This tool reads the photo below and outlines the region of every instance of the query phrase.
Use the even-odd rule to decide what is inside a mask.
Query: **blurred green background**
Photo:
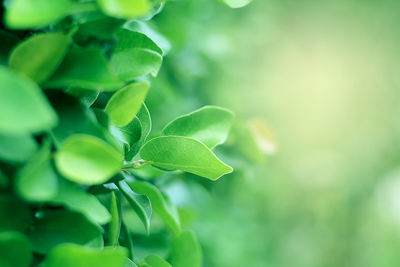
[[[172,49],[166,58],[159,77],[154,80],[148,103],[157,129],[176,116],[193,110],[205,104],[215,104],[234,109],[240,123],[256,118],[265,120],[276,136],[278,150],[273,154],[269,153],[262,164],[250,159],[246,161],[239,160],[237,148],[228,146],[219,150],[219,155],[235,167],[235,172],[213,183],[194,179],[166,180],[164,188],[181,208],[181,214],[186,220],[186,225],[196,230],[204,250],[205,266],[228,267],[242,266],[263,267],[301,267],[356,266],[369,267],[400,266],[400,152],[399,147],[400,133],[399,98],[400,76],[400,1],[382,0],[338,0],[334,1],[256,0],[243,9],[230,9],[216,1],[208,0],[185,1],[167,2],[166,9],[155,18],[155,26],[171,41]],[[235,142],[246,144],[245,135]]]

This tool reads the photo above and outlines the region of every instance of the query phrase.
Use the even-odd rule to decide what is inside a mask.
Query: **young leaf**
[[[221,0],[230,7],[233,8],[240,8],[245,6],[251,2],[253,0]]]
[[[91,223],[81,214],[63,210],[47,210],[36,220],[28,231],[27,235],[31,242],[34,252],[47,253],[56,246],[63,243],[71,243],[90,246],[98,246],[103,244],[98,244],[97,240],[102,237],[102,229],[98,226]]]
[[[90,185],[95,184],[100,184],[106,181],[119,171],[122,166],[123,160],[123,156],[113,147],[97,137],[81,134],[77,134],[69,137],[63,143],[60,150],[56,153],[55,158],[56,165],[61,174],[70,180],[77,183]]]
[[[127,125],[131,121],[132,121],[140,109],[149,89],[149,84],[146,82],[137,82],[129,85],[121,89],[114,94],[106,105],[105,110],[113,124],[120,127]]]
[[[142,148],[139,155],[145,160],[150,161],[152,165],[169,170],[180,170],[192,173],[212,180],[216,180],[222,176],[231,172],[232,172],[232,168],[219,160],[207,146],[200,142],[190,137],[172,136],[161,136],[153,139],[147,142]]]
[[[162,50],[160,54],[163,55],[167,54],[171,48],[171,45],[167,38],[162,35],[153,29],[147,24],[141,21],[137,20],[131,20],[126,23],[123,27],[128,30],[141,33],[145,35],[150,38],[153,42],[159,46]]]
[[[224,108],[213,106],[206,106],[193,112],[178,118],[169,123],[163,130],[163,135],[168,135],[187,136],[199,140],[210,148],[214,147],[225,142],[233,122],[234,116],[230,110]]]
[[[0,134],[0,159],[6,160],[12,162],[22,162],[27,160],[37,152],[38,146],[36,142],[33,137],[29,134],[13,135],[4,135]]]
[[[138,267],[171,267],[171,265],[163,259],[160,257],[156,255],[150,255],[140,262],[139,263]]]
[[[129,19],[145,16],[151,9],[151,4],[149,0],[129,0],[131,1],[123,0],[97,0],[98,3],[103,12],[109,16],[120,18]]]
[[[109,222],[111,218],[109,211],[104,207],[94,195],[88,193],[77,187],[77,185],[70,182],[64,179],[59,179],[59,190],[57,195],[48,202],[51,204],[64,206],[70,210],[78,212],[84,215],[92,222],[98,224],[105,224]]]
[[[47,87],[52,87],[59,88],[71,86],[94,90],[105,90],[112,91],[118,89],[122,84],[110,69],[107,60],[101,51],[97,49],[86,49],[74,48],[65,57],[60,66],[49,80],[44,85]]]
[[[50,0],[52,1],[44,0],[14,0],[9,2],[6,6],[5,17],[5,23],[9,28],[18,29],[23,29],[41,27],[46,26],[59,20],[63,17],[68,14],[69,11],[72,4],[70,0]]]
[[[67,35],[60,33],[55,32],[51,33],[44,33],[38,34],[27,39],[17,45],[12,52],[9,59],[9,66],[14,69],[26,75],[39,84],[51,76],[61,62],[67,51],[69,44],[69,38]]]
[[[136,117],[140,123],[141,128],[140,129],[140,139],[133,143],[130,143],[129,151],[126,151],[126,155],[125,156],[126,160],[131,160],[139,151],[145,142],[151,130],[152,125],[151,118],[150,114],[145,104],[143,102],[143,105]]]
[[[115,50],[111,58],[111,65],[120,79],[127,81],[149,74],[156,76],[161,65],[162,61],[162,50],[152,40],[142,33],[131,31],[123,28],[118,34],[118,41],[116,45]]]
[[[120,234],[121,224],[120,209],[120,205],[119,200],[116,195],[115,192],[111,192],[111,199],[110,206],[111,220],[109,225],[108,236],[108,241],[111,246],[116,246],[118,243],[119,236]]]
[[[183,231],[180,236],[174,238],[173,243],[172,241],[172,246],[168,261],[170,262],[172,266],[177,267],[185,267],[189,266],[194,267],[202,267],[202,251],[200,246],[195,235],[192,231]]]
[[[102,249],[98,248],[90,248],[73,244],[63,244],[54,248],[49,254],[44,262],[44,267],[87,267],[91,266],[102,267],[124,267],[127,261],[127,250],[123,247],[107,247]]]
[[[146,182],[134,181],[128,183],[134,192],[139,194],[146,195],[150,200],[152,208],[172,231],[175,235],[179,234],[181,230],[180,223],[176,208],[168,203],[166,201],[164,197],[157,187],[154,186]]]
[[[18,232],[13,232],[9,231],[0,233],[0,266],[9,267],[27,267],[31,266],[32,259],[32,255],[31,246],[28,239],[25,236]]]
[[[29,201],[46,201],[51,199],[57,194],[58,190],[58,178],[53,167],[51,159],[50,143],[46,142],[42,147],[40,151],[22,168],[19,171],[16,178],[16,187],[17,191],[21,197]]]
[[[55,126],[57,122],[57,118],[56,114],[53,110],[37,85],[27,78],[12,71],[4,67],[0,67],[0,131],[4,134],[8,133],[15,134],[25,134],[29,132],[37,132],[47,130]]]
[[[149,200],[146,196],[134,193],[129,186],[125,181],[121,181],[118,183],[118,187],[121,191],[138,216],[142,222],[144,226],[147,233],[149,233],[150,225],[150,220],[152,212],[152,208]]]

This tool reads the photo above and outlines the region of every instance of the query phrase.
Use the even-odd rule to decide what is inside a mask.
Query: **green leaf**
[[[63,143],[60,150],[56,153],[55,158],[56,165],[61,174],[70,180],[77,183],[90,185],[95,184],[100,184],[105,182],[121,169],[123,161],[123,156],[113,147],[97,137],[81,134],[77,134],[69,137]]]
[[[125,265],[123,266],[126,267],[137,267],[137,266],[134,262],[129,259],[128,259]]]
[[[129,186],[125,181],[121,181],[118,183],[118,187],[121,191],[142,222],[144,226],[147,233],[149,233],[150,225],[150,220],[152,212],[152,208],[149,200],[147,196],[142,195],[134,193]]]
[[[135,142],[130,143],[129,151],[126,151],[126,155],[125,156],[127,160],[131,160],[139,151],[140,149],[146,141],[147,138],[151,130],[152,124],[151,117],[146,105],[143,102],[143,105],[136,117],[137,118],[139,122],[141,127],[140,130],[140,139]],[[121,129],[124,130],[124,128]]]
[[[94,90],[105,90],[112,91],[118,89],[122,84],[114,74],[109,67],[107,60],[101,51],[97,49],[86,49],[74,48],[66,55],[60,66],[50,79],[44,85],[47,87],[52,87],[59,88],[72,86],[73,87],[79,87]]]
[[[31,266],[32,258],[32,254],[31,247],[28,240],[25,236],[20,233],[16,232],[2,232],[0,235],[0,266],[5,267],[27,267]]]
[[[28,205],[17,198],[13,196],[2,193],[0,196],[0,231],[11,230],[19,231],[23,232],[30,225],[33,218],[32,212]]]
[[[152,208],[166,224],[172,231],[175,235],[179,234],[181,230],[180,223],[176,208],[168,203],[158,188],[149,183],[145,182],[138,181],[134,181],[128,183],[134,192],[139,194],[146,195],[150,200]]]
[[[127,81],[149,74],[156,76],[160,68],[162,61],[162,49],[155,44],[151,39],[142,33],[131,31],[123,28],[118,34],[118,41],[111,59],[111,65],[120,79]]]
[[[120,127],[127,125],[131,121],[132,121],[140,109],[149,89],[149,84],[146,82],[137,82],[129,85],[121,89],[114,94],[106,105],[105,110],[109,116],[110,119],[113,124]]]
[[[153,41],[157,46],[161,48],[161,55],[165,55],[171,49],[171,45],[167,38],[162,35],[158,32],[149,26],[148,24],[138,20],[131,20],[126,23],[123,27],[128,30],[141,33],[145,35]]]
[[[57,194],[58,190],[58,178],[53,167],[51,159],[50,143],[46,142],[42,147],[40,151],[22,168],[19,171],[16,178],[16,189],[20,196],[29,201],[44,201],[52,199]]]
[[[245,6],[251,2],[253,0],[221,0],[230,7],[233,8],[240,8]]]
[[[5,24],[10,28],[16,29],[20,29],[42,27],[58,21],[66,15],[67,15],[70,10],[72,3],[68,0],[50,0],[52,1],[44,0],[14,0],[9,2],[6,6],[5,17]]]
[[[156,255],[150,255],[148,256],[137,265],[140,267],[171,267],[171,265],[163,259],[160,257]]]
[[[30,132],[37,132],[47,130],[55,126],[57,122],[57,118],[56,114],[53,110],[37,85],[27,78],[12,71],[4,67],[0,67],[0,131],[4,134],[8,133],[15,134],[24,134]]]
[[[152,6],[149,0],[97,0],[98,3],[103,12],[109,16],[120,18],[129,19],[145,16],[151,9]]]
[[[69,209],[80,213],[84,215],[91,221],[98,224],[105,224],[109,222],[111,218],[111,216],[107,209],[103,206],[95,196],[79,188],[74,184],[64,179],[59,179],[59,192],[54,198],[49,201],[49,203],[57,205],[62,205]]]
[[[9,182],[9,180],[6,176],[1,170],[0,168],[0,188],[4,188],[8,186]]]
[[[97,121],[93,110],[86,107],[76,98],[66,94],[57,90],[49,91],[49,97],[53,105],[59,116],[59,123],[52,131],[52,135],[58,147],[61,143],[72,134],[86,134],[95,136],[112,143],[111,135],[100,126]]]
[[[49,254],[46,259],[44,263],[44,267],[90,267],[94,266],[99,267],[124,267],[127,261],[127,250],[123,247],[107,247],[102,249],[90,248],[77,245],[73,244],[62,244],[53,249]]]
[[[32,136],[28,134],[12,135],[4,135],[0,134],[0,159],[2,159],[11,162],[22,162],[27,160],[37,152],[38,146],[36,142]]]
[[[64,210],[48,210],[41,213],[39,217],[31,226],[27,234],[31,242],[34,252],[47,253],[56,246],[63,243],[71,243],[95,247],[101,246],[103,244],[99,244],[99,240],[102,239],[102,229],[98,226],[91,223],[81,214]]]
[[[0,46],[0,63],[2,63],[6,64],[8,60],[9,54],[13,47],[17,44],[19,40],[18,37],[4,30],[0,29],[0,41],[1,39]]]
[[[147,142],[142,148],[139,155],[145,160],[150,161],[154,166],[169,170],[180,170],[192,173],[212,180],[216,180],[222,176],[231,172],[233,169],[218,159],[208,147],[202,143],[190,137],[172,136],[161,136],[153,139]]]
[[[189,266],[194,267],[202,267],[202,252],[200,244],[199,244],[195,235],[192,231],[183,231],[180,236],[174,238],[171,249],[168,262],[169,261],[173,267],[185,267]]]
[[[27,39],[17,45],[12,52],[9,59],[9,66],[14,69],[26,75],[36,82],[41,83],[51,76],[59,65],[66,54],[69,43],[69,37],[64,34],[55,32],[53,33],[46,33],[38,34]]]
[[[64,91],[66,92],[66,93],[75,97],[79,99],[82,104],[87,107],[89,107],[95,102],[99,95],[99,92],[97,91],[89,90],[75,87],[71,87]]]
[[[116,195],[115,192],[111,192],[110,209],[110,211],[112,218],[109,225],[108,236],[108,241],[111,246],[117,246],[121,228],[120,208],[120,205],[119,200]]]
[[[233,113],[229,110],[224,108],[213,106],[206,106],[193,112],[178,118],[169,123],[163,130],[163,135],[174,135],[191,137],[200,141],[210,148],[212,148],[220,144],[224,143],[228,135],[234,119]]]

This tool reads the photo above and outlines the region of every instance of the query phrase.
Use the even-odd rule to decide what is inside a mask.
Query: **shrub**
[[[184,227],[185,213],[177,210],[167,195],[160,188],[163,180],[179,175],[183,172],[193,174],[190,178],[201,177],[215,181],[233,169],[216,156],[212,149],[226,141],[234,119],[233,113],[226,108],[206,106],[172,120],[161,129],[152,130],[152,120],[164,122],[163,118],[151,117],[152,110],[147,108],[145,101],[163,61],[170,48],[168,40],[150,27],[148,21],[163,9],[164,2],[145,0],[122,1],[118,0],[79,1],[63,0],[13,0],[4,3],[4,24],[1,29],[0,74],[0,266],[87,266],[160,266],[193,267],[202,265],[202,251],[194,233]],[[132,228],[148,233],[154,230],[157,234],[152,237],[137,235],[139,240],[135,240]],[[143,257],[138,257],[134,248],[140,242],[154,247],[141,246]],[[229,6],[240,7],[249,1],[225,1]],[[153,248],[165,243],[168,250],[157,254]]]

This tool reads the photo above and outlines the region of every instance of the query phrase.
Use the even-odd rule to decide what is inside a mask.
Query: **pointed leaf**
[[[59,20],[66,15],[67,15],[71,6],[71,1],[67,0],[50,0],[52,1],[44,0],[13,0],[6,6],[5,19],[5,23],[9,28],[20,29],[40,27],[48,25],[55,22]]]
[[[145,82],[137,82],[129,85],[121,89],[114,94],[106,105],[105,110],[108,114],[112,123],[117,126],[121,127],[127,125],[131,121],[132,121],[140,109],[149,89],[149,84]]]
[[[52,87],[59,88],[71,86],[94,90],[110,90],[112,91],[118,89],[122,84],[110,69],[107,60],[101,51],[96,49],[86,49],[74,48],[65,57],[60,66],[50,79],[44,85],[47,87]]]
[[[180,223],[176,208],[168,203],[158,188],[149,183],[145,182],[138,181],[134,181],[128,183],[134,192],[139,194],[146,195],[150,200],[152,208],[172,231],[175,235],[179,234],[181,230]]]
[[[61,62],[67,51],[69,43],[69,38],[67,35],[60,33],[55,32],[51,33],[46,33],[38,34],[27,39],[17,45],[12,52],[9,59],[9,66],[14,69],[26,75],[36,82],[39,83],[45,80],[52,75]]]
[[[192,173],[212,180],[216,180],[222,176],[231,172],[232,172],[232,168],[219,160],[207,146],[200,142],[190,137],[172,136],[161,136],[153,139],[147,142],[142,148],[139,155],[145,160],[150,161],[152,165],[169,170],[180,170]]]
[[[144,226],[147,233],[149,233],[150,225],[150,220],[152,212],[152,208],[149,200],[147,196],[142,195],[134,193],[129,186],[125,181],[120,181],[118,184],[118,188],[120,189],[124,196],[132,207],[142,222]]]
[[[66,139],[63,143],[60,150],[56,153],[55,158],[56,165],[61,174],[70,180],[77,183],[92,185],[93,184],[100,184],[105,182],[121,169],[123,161],[123,156],[113,147],[97,137],[81,134],[76,134]]]
[[[13,232],[4,232],[0,233],[0,266],[7,267],[27,267],[31,266],[32,258],[33,258],[31,248],[29,241],[25,236],[18,232]]]
[[[37,132],[49,129],[56,125],[57,121],[56,113],[53,110],[37,85],[27,78],[12,71],[4,67],[0,67],[0,132],[16,134],[18,133]]]
[[[129,151],[126,151],[126,156],[125,156],[127,160],[131,160],[139,151],[140,149],[146,141],[147,138],[151,130],[152,124],[150,114],[145,104],[143,102],[143,105],[136,117],[140,123],[141,127],[140,139],[134,143],[130,143],[130,146]]]
[[[46,259],[44,263],[44,267],[86,267],[93,266],[100,267],[124,267],[127,261],[127,252],[125,248],[121,247],[107,247],[102,249],[85,247],[73,244],[62,244],[53,249],[49,254]]]
[[[225,142],[233,122],[234,116],[230,110],[224,108],[213,106],[206,106],[193,112],[178,118],[169,123],[163,130],[163,134],[167,135],[188,136],[198,140],[205,144],[210,148],[214,147]]]

